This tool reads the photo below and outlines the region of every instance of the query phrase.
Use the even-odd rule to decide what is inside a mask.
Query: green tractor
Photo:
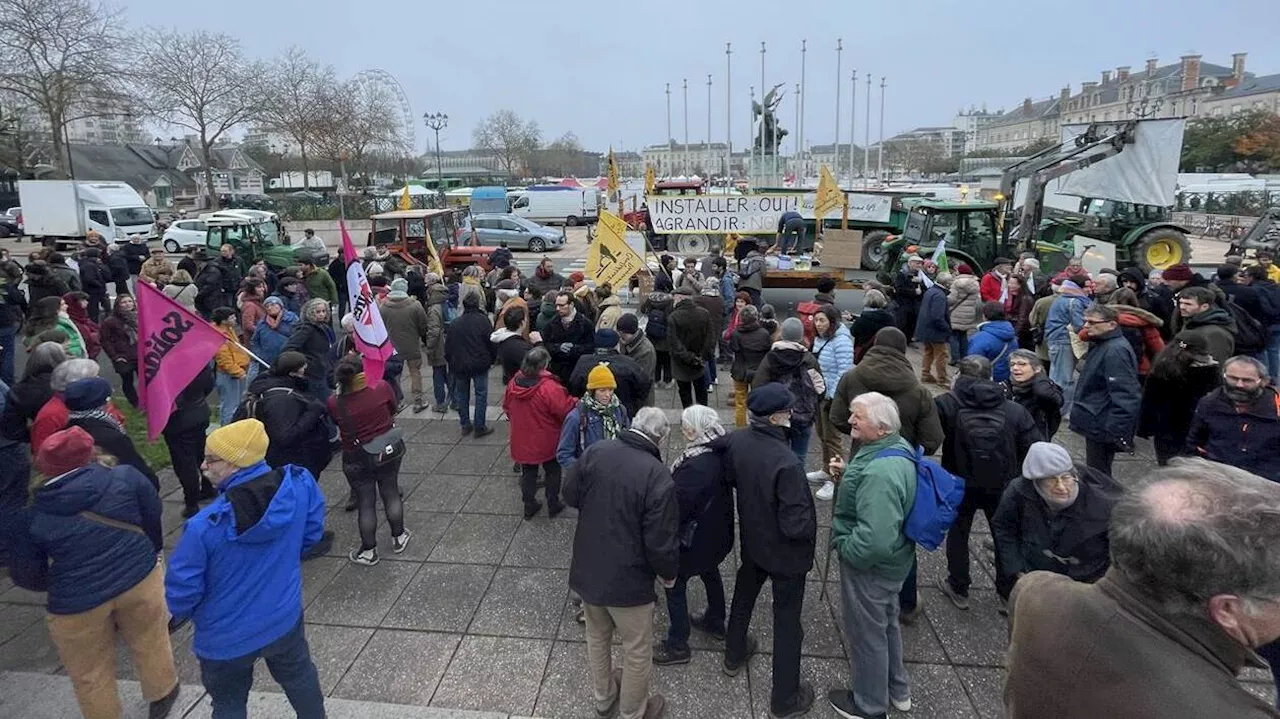
[[[235,248],[238,257],[243,259],[247,266],[256,263],[259,258],[265,260],[266,264],[276,269],[281,269],[297,264],[294,247],[283,243],[280,222],[274,213],[248,214],[256,211],[242,210],[229,210],[210,214],[202,217],[206,224],[206,244],[214,257],[223,244],[228,244]]]

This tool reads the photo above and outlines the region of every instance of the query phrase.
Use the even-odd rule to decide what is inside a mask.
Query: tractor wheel
[[[883,243],[890,235],[887,231],[877,230],[866,234],[863,239],[863,244],[861,254],[861,265],[863,270],[881,271],[885,258]]]
[[[700,234],[681,234],[677,236],[676,251],[685,256],[702,256],[708,254],[711,247],[711,240],[709,236]]]
[[[1171,228],[1166,227],[1156,229],[1143,235],[1133,244],[1130,254],[1132,261],[1145,274],[1154,269],[1162,270],[1176,264],[1188,262],[1191,255],[1190,245],[1184,234]]]

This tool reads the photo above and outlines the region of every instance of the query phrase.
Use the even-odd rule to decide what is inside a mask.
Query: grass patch
[[[171,460],[168,448],[162,437],[153,442],[148,440],[147,433],[147,419],[145,414],[128,403],[122,395],[116,395],[113,399],[113,404],[125,417],[125,429],[126,433],[150,468],[155,472],[171,466]]]

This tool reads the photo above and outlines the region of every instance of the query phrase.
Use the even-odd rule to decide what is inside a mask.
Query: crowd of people
[[[48,593],[49,625],[86,717],[116,717],[114,637],[129,645],[153,717],[164,717],[179,693],[168,632],[187,620],[215,716],[240,716],[260,657],[301,717],[323,716],[323,698],[302,621],[301,562],[333,544],[318,478],[338,453],[360,537],[347,558],[360,567],[379,563],[379,503],[397,554],[411,542],[398,476],[408,450],[395,418],[403,412],[456,414],[461,439],[487,437],[499,412],[511,425],[510,453],[526,519],[578,509],[568,582],[584,629],[596,715],[654,719],[666,710],[651,667],[689,663],[693,630],[723,644],[723,673],[734,677],[761,648],[749,628],[765,580],[772,590],[771,717],[800,717],[818,700],[801,673],[801,613],[810,569],[835,557],[851,679],[825,696],[839,717],[878,717],[912,708],[900,627],[919,618],[918,560],[920,490],[944,474],[964,481],[945,530],[946,577],[936,587],[959,611],[970,609],[972,526],[979,511],[990,528],[996,591],[1013,627],[1006,704],[1016,717],[1077,716],[1083,671],[1109,690],[1090,694],[1091,715],[1105,715],[1123,691],[1133,715],[1275,715],[1234,683],[1255,650],[1280,660],[1280,396],[1271,384],[1280,360],[1280,298],[1266,254],[1248,268],[1225,264],[1212,282],[1179,265],[1151,273],[1085,272],[1078,260],[1050,278],[1032,257],[997,261],[980,278],[962,263],[953,275],[913,254],[887,285],[867,290],[859,316],[839,311],[830,279],[789,318],[762,302],[763,251],[749,242],[739,257],[661,258],[653,289],[631,313],[608,284],[595,287],[580,273],[561,276],[546,258],[525,278],[504,246],[481,267],[442,277],[370,250],[364,262],[394,353],[381,380],[365,376],[345,304],[345,265],[310,247],[293,269],[244,263],[228,245],[214,259],[194,250],[177,267],[133,242],[83,249],[75,272],[58,253],[37,253],[25,268],[4,262],[3,330],[29,347],[22,377],[4,380],[0,456],[3,545],[15,584]],[[211,363],[183,390],[162,433],[182,490],[186,529],[168,562],[161,562],[159,479],[130,438],[96,358],[105,351],[128,405],[136,405],[137,307],[130,288],[145,281],[211,322],[227,339]],[[1133,450],[1135,437],[1152,437],[1161,469],[1137,483],[1113,477],[1115,455]],[[654,391],[673,387],[681,402],[679,451],[663,460],[671,427]],[[726,368],[733,420],[725,423],[708,398]],[[830,542],[819,547],[816,500],[832,502]],[[659,585],[670,619],[665,638],[651,641]],[[1064,422],[1084,447],[1084,462],[1074,462],[1059,431]],[[726,588],[719,567],[740,546],[734,586]],[[703,583],[706,606],[693,611],[686,588],[693,577]],[[501,367],[500,409],[490,407],[490,371]]]

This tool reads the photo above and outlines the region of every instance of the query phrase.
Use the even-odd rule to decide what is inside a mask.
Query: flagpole
[[[256,355],[248,348],[239,342],[234,340],[227,340],[230,341],[255,360],[263,366],[269,369],[271,365]]]
[[[857,77],[857,70],[854,69],[851,76],[851,103],[850,126],[849,177],[849,187],[853,188],[853,180],[855,172],[855,168],[854,145],[856,141],[856,99]]]
[[[836,110],[835,123],[834,160],[833,164],[837,177],[841,167],[839,142],[840,138],[840,126],[841,122],[840,118],[841,102],[840,94],[841,82],[841,66],[843,45],[842,44],[842,39],[838,38],[837,43],[837,68],[836,72],[837,82],[835,97]]]
[[[865,102],[866,106],[864,128],[864,155],[863,172],[864,188],[869,175],[869,161],[871,102],[872,82],[871,73],[867,71],[867,86]]]
[[[805,158],[805,93],[806,64],[807,50],[807,40],[802,39],[802,56],[800,90],[798,94],[799,110],[797,126],[797,146],[799,150],[800,166],[799,176],[803,178],[808,175]]]
[[[726,42],[726,142],[725,175],[731,179],[733,175],[732,168],[732,109],[731,68],[731,43]]]

